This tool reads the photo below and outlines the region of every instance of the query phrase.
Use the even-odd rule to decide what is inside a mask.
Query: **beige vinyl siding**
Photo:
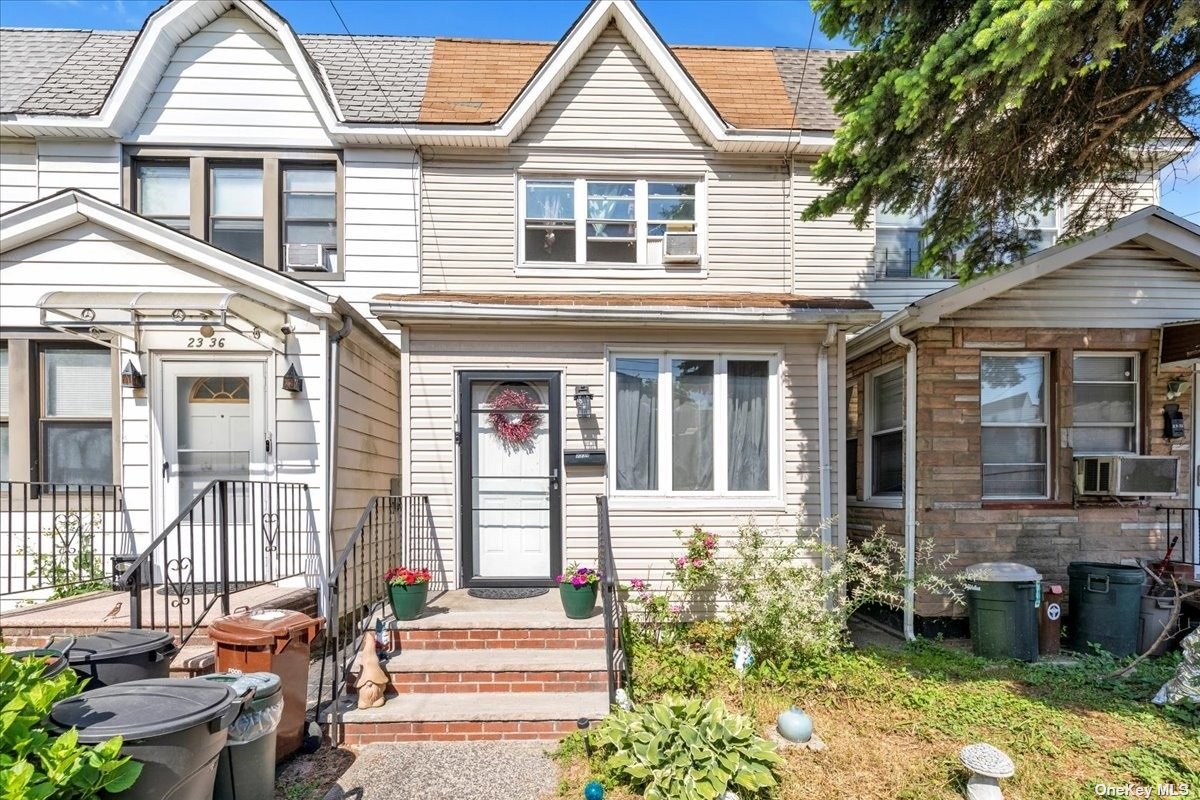
[[[782,352],[780,371],[782,429],[783,499],[727,502],[697,499],[637,501],[613,498],[611,518],[614,542],[622,577],[661,577],[667,558],[680,548],[673,531],[699,524],[726,538],[751,517],[791,534],[798,522],[815,528],[820,522],[819,466],[816,385],[816,360],[822,331],[764,332],[585,329],[563,327],[497,326],[477,327],[464,324],[456,327],[424,326],[409,329],[409,384],[405,402],[411,446],[405,462],[412,493],[430,495],[434,526],[452,585],[458,570],[457,498],[455,430],[456,370],[561,370],[564,396],[564,449],[605,448],[608,419],[606,348],[659,347],[705,354],[732,347]],[[606,493],[605,467],[570,467],[563,472],[564,561],[596,562],[596,495]],[[579,384],[587,384],[594,395],[594,418],[581,423],[569,398]],[[837,370],[831,366],[831,397],[836,396]],[[835,478],[833,496],[840,492]]]
[[[1154,327],[1164,322],[1197,318],[1200,313],[1200,271],[1136,242],[1117,247],[979,303],[948,318],[953,324],[1004,327],[1054,327],[1111,328]]]
[[[38,187],[40,196],[44,197],[69,188],[79,189],[109,203],[121,204],[121,154],[120,145],[112,141],[68,140],[39,140],[37,146]]]
[[[598,38],[524,131],[518,141],[524,144],[604,149],[619,147],[640,149],[671,148],[694,149],[705,146],[689,122],[634,49],[615,27],[610,25]]]
[[[670,292],[787,291],[789,206],[785,171],[778,161],[700,153],[606,154],[598,151],[553,153],[515,147],[512,152],[458,153],[446,150],[430,150],[422,161],[422,220],[421,287],[423,291],[553,291]],[[595,176],[703,178],[707,195],[707,263],[703,270],[694,266],[629,265],[614,269],[583,264],[555,265],[550,275],[543,266],[517,268],[518,203],[517,182],[519,174]]]
[[[36,200],[38,196],[38,185],[36,143],[31,139],[22,139],[2,138],[0,142],[0,213]]]
[[[365,330],[355,329],[339,346],[340,369],[337,424],[338,428],[336,494],[331,552],[335,558],[351,535],[364,508],[372,496],[391,494],[392,480],[400,477],[399,386],[400,355]]]
[[[7,328],[36,328],[41,324],[37,303],[46,293],[68,287],[77,291],[198,291],[231,288],[265,300],[253,287],[229,286],[228,281],[216,282],[193,265],[88,221],[0,255],[0,337]],[[292,313],[289,320],[297,332],[290,339],[287,357],[229,334],[226,355],[263,357],[267,364],[267,401],[270,405],[275,475],[267,479],[309,484],[316,531],[323,531],[325,440],[325,351],[327,339],[323,321]],[[121,439],[120,472],[113,478],[124,486],[124,499],[136,545],[144,546],[158,523],[152,519],[152,489],[158,463],[149,390],[121,389],[119,406]],[[131,360],[147,377],[152,391],[156,379],[147,353],[120,352],[120,364]],[[305,380],[304,393],[296,395],[282,390],[282,377],[293,362]],[[147,349],[159,354],[162,340],[157,338],[168,334],[146,332]]]
[[[290,59],[278,40],[258,26],[239,10],[231,10],[177,46],[130,139],[138,143],[225,144],[244,146],[258,144],[308,146],[328,146],[332,145]]]
[[[351,148],[343,153],[344,179],[344,281],[339,292],[365,315],[369,315],[368,302],[377,294],[385,292],[416,292],[419,288],[416,199],[420,189],[419,161],[415,151]]]

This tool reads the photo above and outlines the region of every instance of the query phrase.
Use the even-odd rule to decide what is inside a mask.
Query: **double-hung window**
[[[520,222],[518,262],[525,265],[580,264],[622,267],[632,265],[700,265],[702,248],[703,184],[697,180],[658,180],[650,179],[529,177],[520,178]]]
[[[283,168],[283,205],[282,209],[283,227],[284,266],[302,265],[303,269],[317,268],[332,272],[337,270],[336,171],[332,165],[319,167],[296,165],[288,165]]]
[[[627,354],[612,355],[611,371],[615,489],[617,493],[700,494],[766,494],[779,492],[777,357],[757,354]]]
[[[188,161],[146,161],[137,163],[134,173],[138,210],[144,216],[183,232],[190,233],[190,169]]]
[[[869,483],[869,497],[897,496],[901,493],[903,481],[904,405],[904,367],[892,367],[874,373],[868,378],[867,421],[869,432],[868,454],[871,466],[866,470]]]
[[[262,263],[264,252],[264,213],[263,170],[260,166],[221,164],[210,166],[211,178],[209,216],[209,241],[222,249],[255,263]]]
[[[114,383],[111,351],[101,348],[46,344],[39,349],[41,388],[38,421],[39,471],[42,481],[59,484],[111,484],[113,476],[112,398]]]
[[[1139,450],[1139,359],[1135,353],[1076,353],[1073,360],[1073,408],[1074,418],[1072,438],[1074,452],[1078,454],[1115,453],[1136,454]]]
[[[1044,353],[991,353],[981,355],[981,423],[982,493],[984,498],[1041,499],[1049,495],[1049,450],[1048,355]]]

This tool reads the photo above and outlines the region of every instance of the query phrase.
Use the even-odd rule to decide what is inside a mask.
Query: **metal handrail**
[[[604,624],[607,681],[610,705],[616,702],[618,689],[627,689],[629,672],[629,666],[625,648],[625,614],[620,595],[620,587],[615,558],[612,548],[609,518],[608,498],[604,495],[597,495],[598,558],[601,575],[600,581]]]
[[[1178,543],[1172,555],[1172,561],[1200,567],[1200,544],[1197,540],[1197,531],[1200,531],[1200,507],[1187,507],[1158,505],[1155,510],[1166,512],[1165,531],[1167,542],[1170,543],[1174,537],[1178,535]]]
[[[127,587],[129,580],[149,559],[153,550],[166,539],[169,534],[177,529],[185,520],[190,519],[192,511],[201,501],[205,499],[220,481],[214,480],[208,483],[180,512],[171,522],[166,525],[161,533],[155,537],[135,559],[128,563],[123,562],[121,571],[115,576],[115,585],[120,588]]]

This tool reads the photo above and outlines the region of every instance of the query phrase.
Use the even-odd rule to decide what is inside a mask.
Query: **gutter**
[[[326,404],[327,434],[328,451],[325,471],[327,524],[325,542],[329,549],[324,574],[328,574],[329,564],[335,555],[332,550],[335,512],[336,506],[336,480],[338,461],[338,416],[340,379],[341,375],[340,342],[350,335],[354,327],[354,318],[344,312],[341,316],[341,327],[329,334],[329,347],[327,353],[326,377],[329,382]]]
[[[830,443],[829,360],[829,349],[837,341],[838,327],[831,323],[827,325],[825,337],[820,346],[817,363],[818,420],[819,436],[819,478],[822,534],[822,543],[827,546],[832,544],[832,529],[830,521],[833,515],[832,504],[832,484]]]
[[[916,343],[902,335],[900,325],[896,324],[888,330],[891,341],[905,349],[905,382],[903,476],[904,546],[904,568],[905,576],[903,622],[904,638],[909,641],[915,639],[914,624],[915,598],[916,502],[916,416],[917,378]]]

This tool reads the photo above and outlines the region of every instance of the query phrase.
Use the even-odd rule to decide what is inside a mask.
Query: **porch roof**
[[[771,323],[788,325],[823,324],[861,325],[877,321],[880,315],[867,301],[854,299],[819,297],[780,293],[726,293],[626,294],[617,293],[561,294],[425,292],[410,294],[380,294],[371,303],[371,312],[387,325],[396,326],[415,322],[471,319],[501,321],[553,321],[600,324],[608,323],[643,324]]]

